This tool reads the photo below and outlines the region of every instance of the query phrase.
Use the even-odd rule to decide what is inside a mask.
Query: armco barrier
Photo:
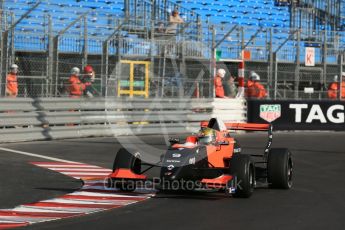
[[[248,110],[248,122],[265,123],[271,121],[275,130],[328,130],[345,131],[345,101],[329,100],[324,101],[318,100],[251,100],[247,102]]]
[[[197,130],[201,121],[206,120],[218,116],[226,121],[233,121],[244,122],[246,119],[246,105],[245,101],[232,99],[227,100],[199,99],[145,99],[97,98],[88,99],[54,98],[38,98],[34,99],[24,98],[2,98],[0,101],[0,142],[8,142],[86,137],[97,136],[116,136],[123,135],[156,134],[183,133]]]

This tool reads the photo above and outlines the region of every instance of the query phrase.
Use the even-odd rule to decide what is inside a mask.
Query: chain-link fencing
[[[341,75],[339,54],[343,51],[341,31],[334,32],[326,31],[314,37],[306,36],[303,31],[273,28],[263,28],[243,27],[236,25],[220,25],[206,26],[200,32],[200,24],[193,15],[193,23],[179,27],[176,35],[163,35],[158,33],[158,22],[142,22],[134,24],[133,20],[129,23],[124,18],[116,19],[103,18],[95,11],[82,11],[75,17],[61,25],[47,13],[43,18],[14,18],[10,12],[1,12],[0,56],[1,74],[1,96],[5,96],[6,76],[12,63],[19,65],[18,90],[18,97],[63,97],[70,96],[68,79],[74,66],[79,68],[83,77],[83,68],[89,64],[95,69],[96,77],[92,85],[96,96],[165,97],[195,97],[206,98],[214,96],[213,78],[216,68],[226,67],[228,75],[237,75],[238,61],[244,61],[246,79],[252,70],[259,74],[261,82],[267,90],[267,97],[276,99],[281,98],[298,98],[323,99],[328,98],[328,90],[336,75]],[[313,66],[306,66],[306,48],[313,48]],[[19,20],[27,21],[27,27],[18,27],[16,23]],[[96,19],[106,23],[94,28]],[[40,25],[41,29],[33,29],[36,24]],[[147,29],[146,25],[154,25]]]

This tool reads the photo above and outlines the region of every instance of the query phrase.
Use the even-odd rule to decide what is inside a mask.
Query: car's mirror
[[[169,141],[171,145],[175,144],[180,142],[180,139],[178,138],[169,138]]]

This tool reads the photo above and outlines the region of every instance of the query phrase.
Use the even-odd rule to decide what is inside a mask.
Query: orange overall
[[[224,98],[225,94],[224,95],[224,90],[222,82],[222,78],[218,76],[216,76],[214,81],[215,89],[215,94],[217,98]]]
[[[328,98],[333,99],[337,99],[338,96],[339,84],[338,82],[334,82],[332,83],[331,83],[328,89]],[[341,98],[344,99],[345,97],[345,81],[343,81],[341,85],[342,87],[342,93]]]
[[[8,96],[15,97],[18,95],[18,88],[17,75],[12,73],[9,73],[6,78],[6,93]]]
[[[82,83],[78,76],[74,75],[72,75],[69,79],[69,92],[71,97],[78,97],[82,96],[86,86],[84,85],[86,84]]]
[[[266,90],[265,89],[263,85],[256,81],[254,81],[248,80],[247,85],[247,89],[246,96],[250,98],[263,98],[267,96]]]

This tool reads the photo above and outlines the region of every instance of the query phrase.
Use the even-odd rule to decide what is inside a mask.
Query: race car
[[[143,162],[140,151],[122,148],[117,152],[113,166],[113,171],[108,178],[108,187],[117,187],[125,191],[131,191],[135,190],[137,182],[148,181],[153,179],[148,177],[147,171],[154,167],[160,167],[160,176],[157,188],[161,190],[172,189],[165,185],[178,184],[179,188],[191,190],[200,189],[216,189],[219,191],[224,191],[234,197],[241,197],[246,198],[251,196],[256,186],[257,182],[266,183],[270,188],[289,189],[292,187],[293,163],[291,152],[285,148],[271,148],[272,142],[272,124],[238,123],[226,123],[213,117],[210,121],[205,121],[201,122],[200,129],[198,133],[187,137],[182,144],[179,139],[170,139],[170,145],[165,153],[162,154],[160,162],[152,163]],[[234,130],[259,131],[268,131],[268,140],[264,149],[261,154],[253,154],[249,155],[243,153],[238,141],[231,135]],[[149,168],[141,170],[144,165]],[[188,182],[189,187],[185,186]]]

